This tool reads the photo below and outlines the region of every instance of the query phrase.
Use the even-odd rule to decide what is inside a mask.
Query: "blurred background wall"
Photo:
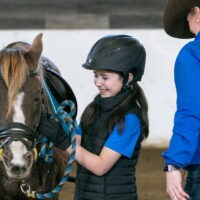
[[[0,28],[3,29],[104,29],[127,28],[162,28],[162,14],[165,0],[55,0],[0,0]]]
[[[79,120],[82,112],[85,107],[94,97],[98,92],[94,86],[93,81],[93,72],[81,69],[81,64],[85,61],[87,54],[94,43],[101,37],[108,34],[127,34],[137,38],[145,46],[147,53],[146,68],[143,80],[139,83],[142,87],[147,97],[149,105],[150,131],[150,135],[144,144],[158,146],[167,146],[170,138],[173,125],[174,112],[176,108],[176,95],[173,80],[173,66],[177,54],[180,49],[187,41],[173,38],[169,36],[163,31],[162,18],[165,0],[55,0],[0,0],[0,49],[12,42],[21,40],[31,43],[34,38],[38,33],[43,32],[44,49],[43,54],[55,63],[59,68],[63,75],[74,91],[78,101],[78,115],[77,119]]]

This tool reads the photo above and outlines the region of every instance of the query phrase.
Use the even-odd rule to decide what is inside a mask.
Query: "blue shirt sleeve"
[[[177,93],[177,110],[175,114],[174,122],[173,133],[168,150],[162,154],[165,160],[166,164],[173,164],[178,166],[184,168],[193,162],[195,151],[197,151],[199,139],[200,127],[200,59],[200,53],[199,51],[200,47],[198,42],[198,46],[193,45],[190,42],[188,46],[187,44],[180,52],[177,58],[175,66],[175,81]]]
[[[82,136],[82,130],[80,125],[78,125],[76,130],[76,134],[80,136]]]
[[[118,133],[118,130],[117,126],[115,126],[111,134],[107,140],[104,146],[105,146],[127,157],[131,158],[132,155],[134,151],[136,143],[138,139],[140,134],[141,128],[140,122],[138,118],[135,114],[129,114],[125,116],[125,126],[123,131],[121,132],[123,133]]]

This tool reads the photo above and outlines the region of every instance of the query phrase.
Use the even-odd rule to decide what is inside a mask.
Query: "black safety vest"
[[[135,168],[139,154],[141,146],[141,138],[139,138],[136,145],[132,158],[128,158],[122,155],[120,158],[108,172],[102,176],[98,176],[94,174],[85,168],[78,164],[77,174],[76,179],[75,200],[123,200],[138,200],[136,186]],[[87,131],[82,136],[82,142],[81,146],[94,154],[99,155],[103,147],[105,142],[109,136],[109,133],[105,129],[105,125],[109,117],[115,108],[116,102],[109,101],[109,105],[105,102],[101,103],[100,111],[96,117],[97,120],[93,120],[93,123],[88,127]],[[129,113],[134,113],[137,108],[133,108]]]

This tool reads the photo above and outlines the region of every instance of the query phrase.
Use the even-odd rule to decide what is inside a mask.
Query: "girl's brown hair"
[[[118,132],[121,133],[124,127],[124,124],[125,116],[133,107],[137,107],[136,112],[136,113],[140,119],[142,129],[141,132],[143,138],[147,138],[149,133],[149,129],[148,110],[148,106],[146,98],[143,91],[141,87],[136,83],[134,86],[133,90],[130,91],[128,95],[124,100],[118,107],[111,115],[109,118],[108,122],[106,125],[106,130],[110,133],[116,124],[118,125]],[[93,100],[86,108],[82,115],[81,120],[81,127],[83,130],[83,132],[87,131],[88,126],[94,118],[95,115],[97,111],[97,105]]]

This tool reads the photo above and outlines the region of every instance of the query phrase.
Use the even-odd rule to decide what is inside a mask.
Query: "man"
[[[200,31],[200,0],[168,0],[164,12],[164,28],[167,34],[173,37],[180,38],[191,38],[195,37],[195,40],[188,43],[181,49],[176,59],[174,72],[177,95],[177,110],[175,114],[173,132],[168,150],[162,154],[165,161],[164,171],[166,171],[167,192],[172,200],[184,200],[188,199],[195,200],[200,200]],[[188,172],[185,188],[182,187],[182,175],[180,171],[181,168]]]

